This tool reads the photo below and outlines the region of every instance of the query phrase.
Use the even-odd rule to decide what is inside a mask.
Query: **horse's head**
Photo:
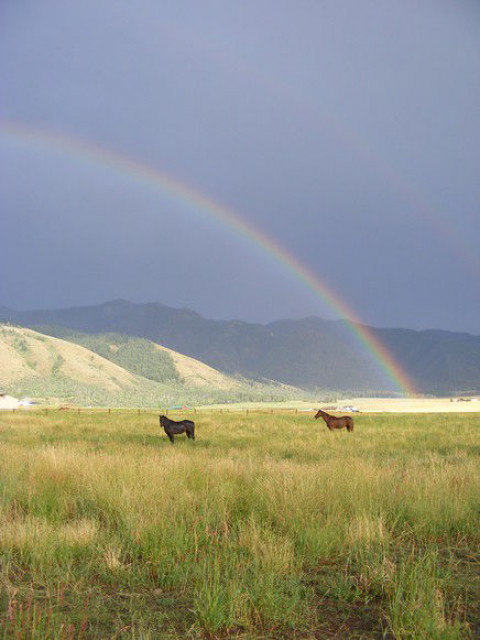
[[[327,414],[322,410],[318,410],[318,411],[314,417],[316,419],[321,418],[319,417],[323,417]]]
[[[160,415],[159,418],[160,425],[163,427],[165,424],[165,420],[166,416],[162,415]]]

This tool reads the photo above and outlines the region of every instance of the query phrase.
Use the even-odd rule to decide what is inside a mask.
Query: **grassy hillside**
[[[157,414],[125,412],[89,412],[16,413],[3,416],[0,434],[0,636],[7,638],[272,638],[396,638],[471,639],[480,636],[479,516],[480,502],[480,415],[356,415],[354,433],[330,433],[310,415],[289,415],[196,413],[196,442],[179,437],[173,447],[159,430]]]
[[[33,379],[46,379],[55,377],[75,379],[79,383],[94,385],[113,391],[135,385],[135,377],[125,369],[76,344],[50,336],[46,336],[32,330],[16,327],[0,326],[0,361],[1,383],[4,387],[9,386],[29,377]]]
[[[242,381],[222,373],[199,361],[146,339],[113,333],[95,334],[82,333],[59,326],[37,326],[40,332],[76,343],[119,365],[132,373],[154,381],[167,383],[172,382],[181,383],[189,387],[197,388],[206,387],[229,391],[240,391],[242,387]]]
[[[198,404],[239,400],[268,400],[298,397],[302,392],[296,389],[274,384],[263,384],[233,378],[219,372],[204,364],[143,339],[110,334],[101,336],[85,335],[60,329],[59,333],[70,339],[66,340],[19,327],[0,325],[0,389],[17,396],[28,396],[54,403],[100,406],[167,406],[171,404]]]

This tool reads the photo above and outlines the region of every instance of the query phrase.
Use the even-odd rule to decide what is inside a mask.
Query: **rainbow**
[[[308,288],[320,297],[342,320],[348,329],[378,364],[394,387],[404,395],[413,395],[418,392],[407,374],[373,332],[365,326],[351,308],[321,279],[309,268],[278,243],[231,209],[218,203],[190,186],[154,168],[116,152],[111,151],[91,142],[72,136],[30,127],[22,123],[0,120],[0,133],[21,143],[49,148],[66,155],[81,159],[91,164],[109,168],[149,187],[159,189],[162,193],[188,205],[208,216],[217,220],[236,234],[244,238],[258,247],[289,271]]]

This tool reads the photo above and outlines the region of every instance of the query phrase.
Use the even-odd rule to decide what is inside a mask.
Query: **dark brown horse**
[[[172,444],[174,443],[174,435],[178,435],[186,432],[187,437],[195,440],[195,423],[190,420],[174,421],[163,415],[160,415],[159,419],[160,421],[160,425],[164,428],[165,432],[169,439]]]
[[[320,409],[315,416],[315,419],[322,417],[326,423],[329,430],[332,430],[330,431],[346,428],[348,432],[352,432],[354,427],[353,418],[349,416],[336,417],[331,415],[327,413]]]

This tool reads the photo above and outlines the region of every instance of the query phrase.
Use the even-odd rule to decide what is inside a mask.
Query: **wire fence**
[[[200,415],[206,413],[229,414],[278,414],[307,414],[317,411],[313,408],[271,407],[266,408],[256,407],[250,407],[246,408],[238,407],[199,407],[182,409],[162,408],[163,407],[145,409],[137,408],[112,408],[80,407],[63,407],[19,407],[11,409],[13,413],[26,411],[42,413],[45,415],[50,415],[65,412],[80,414],[100,414],[131,413],[139,415],[146,414],[156,414],[160,413],[169,416]]]

